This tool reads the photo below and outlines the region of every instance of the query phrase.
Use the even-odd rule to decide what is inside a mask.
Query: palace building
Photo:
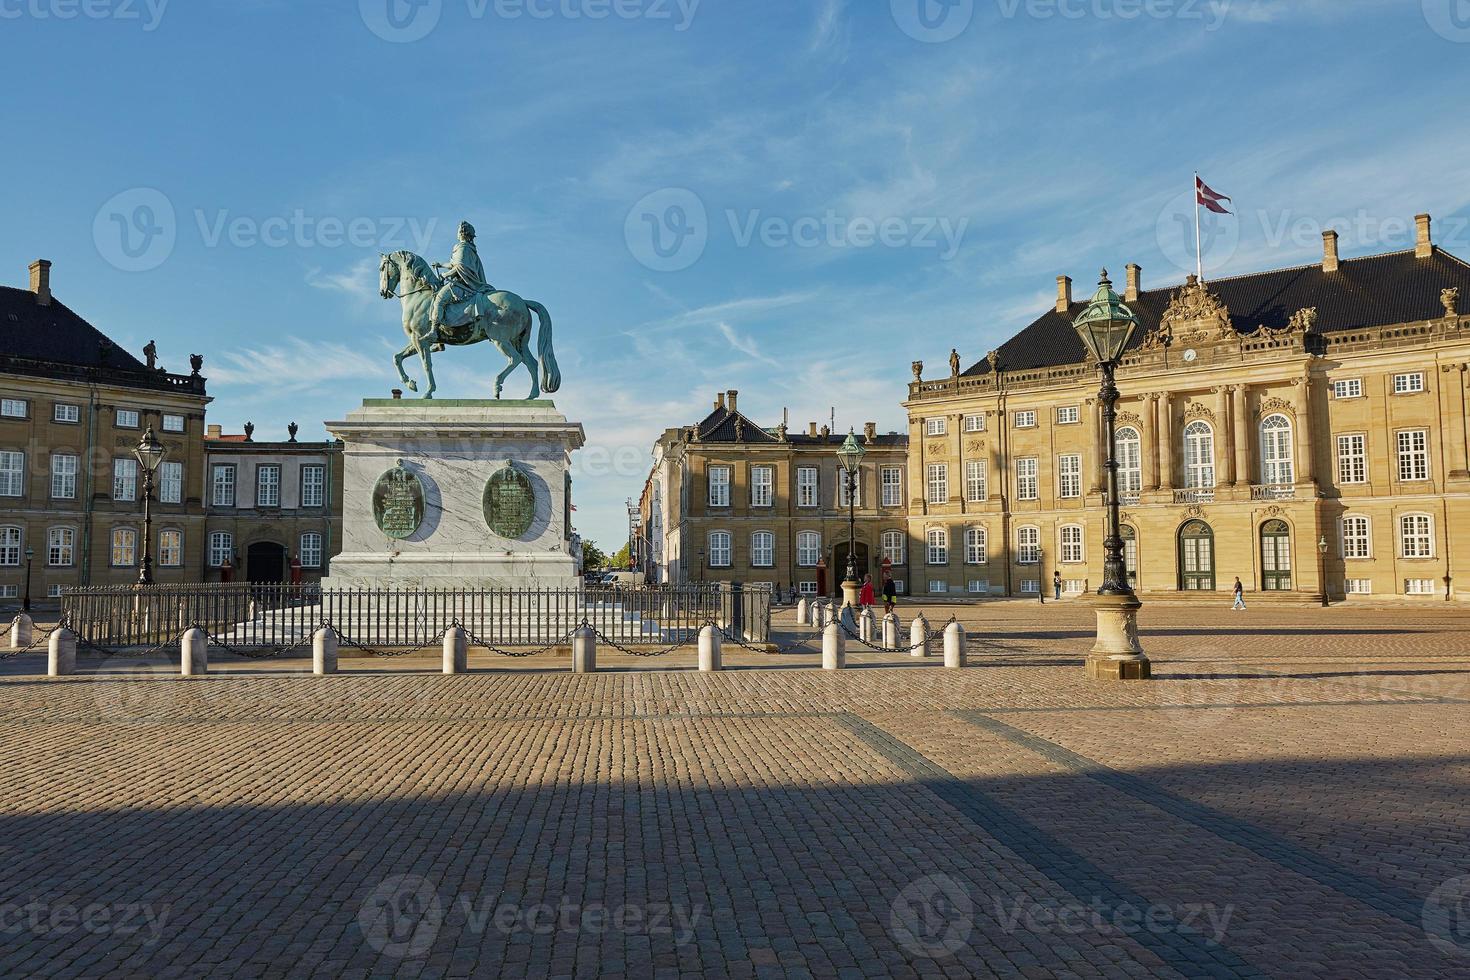
[[[1128,265],[1123,297],[1141,323],[1118,371],[1117,459],[1126,559],[1136,588],[1144,597],[1229,591],[1238,575],[1247,591],[1309,600],[1396,596],[1447,599],[1470,595],[1470,461],[1467,457],[1467,370],[1470,366],[1470,316],[1459,311],[1470,298],[1470,265],[1433,245],[1430,217],[1419,216],[1413,249],[1353,259],[1339,258],[1336,232],[1326,233],[1321,263],[1160,289],[1144,289],[1140,267]],[[1101,581],[1106,446],[1095,365],[1089,363],[1071,322],[1084,306],[1062,276],[1055,306],[976,365],[931,379],[916,362],[906,402],[910,431],[906,481],[908,580],[913,594],[994,596],[1033,595],[1060,575],[1067,593],[1087,593]]]

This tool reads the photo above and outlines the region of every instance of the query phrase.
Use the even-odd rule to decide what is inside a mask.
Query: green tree
[[[630,555],[630,550],[628,545],[624,544],[622,548],[617,552],[608,560],[607,567],[617,570],[628,571]]]
[[[582,550],[583,568],[587,570],[599,569],[605,566],[607,562],[607,556],[593,541],[584,539],[582,543]]]

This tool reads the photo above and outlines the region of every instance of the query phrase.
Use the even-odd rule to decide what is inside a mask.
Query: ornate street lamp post
[[[1324,608],[1330,606],[1330,601],[1326,576],[1326,558],[1329,547],[1326,537],[1322,534],[1317,545],[1319,556],[1319,580],[1322,590],[1322,604]]]
[[[850,430],[849,435],[837,452],[839,463],[845,476],[849,510],[849,529],[847,561],[844,580],[842,584],[845,605],[856,608],[859,602],[860,584],[857,579],[857,569],[855,559],[855,499],[859,470],[866,451],[855,435],[855,430]]]
[[[25,586],[22,607],[22,612],[29,612],[31,608],[31,575],[32,561],[34,557],[34,549],[28,545],[24,553],[26,564]]]
[[[153,585],[151,543],[151,501],[155,474],[168,452],[167,447],[158,441],[150,425],[133,452],[142,470],[143,484],[144,522],[142,552],[138,585]]]
[[[1141,605],[1128,580],[1120,528],[1117,466],[1115,437],[1117,405],[1120,395],[1115,379],[1117,366],[1139,324],[1136,317],[1122,302],[1103,269],[1096,294],[1072,325],[1097,362],[1103,380],[1099,393],[1105,427],[1106,453],[1106,526],[1103,579],[1094,599],[1097,617],[1097,641],[1087,661],[1088,676],[1100,679],[1141,680],[1151,677],[1151,665],[1138,642],[1136,615]]]

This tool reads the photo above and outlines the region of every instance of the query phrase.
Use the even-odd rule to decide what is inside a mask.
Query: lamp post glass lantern
[[[861,463],[867,452],[856,436],[854,430],[850,429],[850,433],[837,452],[839,463],[845,475],[849,512],[848,552],[843,589],[848,604],[856,606],[859,586],[855,558],[855,492]]]
[[[133,453],[142,471],[144,523],[142,552],[138,585],[153,585],[151,545],[151,501],[155,474],[168,452],[167,447],[158,441],[150,424]]]

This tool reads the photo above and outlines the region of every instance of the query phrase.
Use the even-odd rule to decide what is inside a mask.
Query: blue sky
[[[1314,260],[1323,227],[1338,227],[1347,256],[1411,245],[1413,214],[1432,211],[1441,243],[1470,257],[1470,138],[1460,123],[1470,72],[1470,0],[787,0],[0,0],[0,76],[10,97],[0,281],[22,286],[30,259],[52,258],[56,294],[132,350],[156,337],[164,365],[184,371],[189,352],[206,354],[214,422],[274,435],[295,419],[312,438],[359,401],[395,386],[389,357],[403,342],[397,304],[376,297],[377,253],[404,247],[446,260],[459,219],[475,223],[491,281],[549,306],[566,383],[557,404],[588,428],[577,493],[582,532],[615,547],[625,535],[623,499],[638,494],[652,441],[665,427],[701,418],[717,390],[740,388],[742,409],[764,424],[827,419],[897,430],[911,360],[941,373],[952,345],[970,364],[1050,305],[1059,273],[1090,287],[1099,267],[1141,263],[1147,287],[1179,282],[1193,261],[1187,194],[1195,168],[1240,211],[1214,230],[1206,264],[1216,277]],[[486,397],[504,360],[483,347],[452,352],[437,361],[441,397]],[[507,397],[529,388],[524,372],[510,379]]]

